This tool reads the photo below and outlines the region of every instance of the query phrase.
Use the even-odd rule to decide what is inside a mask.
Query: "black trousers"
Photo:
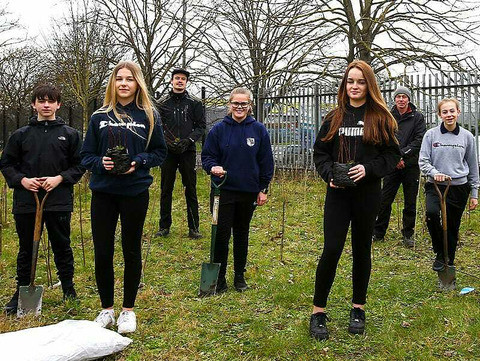
[[[182,177],[182,183],[185,188],[185,196],[187,208],[187,217],[189,229],[199,229],[199,224],[198,203],[196,189],[196,153],[193,151],[187,151],[181,154],[175,154],[169,153],[161,167],[161,192],[160,215],[160,220],[159,224],[160,228],[169,229],[172,223],[171,208],[172,210],[172,197],[176,176],[177,167]]]
[[[459,230],[463,213],[469,198],[470,190],[468,183],[463,185],[450,186],[447,196],[446,202],[447,224],[447,230],[448,252],[449,264],[453,265],[459,236]],[[435,253],[444,254],[443,247],[443,229],[441,223],[441,211],[440,200],[433,184],[434,183],[425,183],[426,207],[427,225],[432,241],[432,246]],[[439,184],[440,191],[443,193],[446,187]]]
[[[67,288],[73,285],[74,266],[74,261],[72,249],[70,245],[70,228],[71,212],[66,212],[47,211],[43,212],[42,227],[45,223],[54,257],[54,261],[57,268],[57,274],[62,284],[63,289]],[[26,214],[15,214],[14,217],[16,226],[16,230],[19,237],[19,250],[17,258],[17,282],[19,286],[24,286],[30,284],[30,278],[32,258],[34,228],[35,220],[35,213],[28,213]]]
[[[92,233],[95,255],[95,272],[97,285],[101,300],[102,308],[112,307],[114,303],[114,269],[113,265],[115,232],[119,215],[121,222],[121,236],[124,264],[124,294],[123,307],[128,308],[134,307],[136,297],[141,276],[142,263],[141,252],[141,246],[142,234],[149,201],[149,192],[147,190],[133,197],[92,191],[91,210]]]
[[[234,273],[244,273],[247,259],[249,228],[255,207],[254,203],[257,197],[257,193],[239,192],[221,190],[219,209],[214,257],[214,263],[221,263],[219,278],[225,277],[226,272],[229,247],[229,240],[233,232],[233,247],[234,269]],[[211,196],[211,208],[213,204],[213,190]]]
[[[314,305],[318,307],[326,307],[328,296],[336,274],[337,265],[344,247],[350,223],[351,225],[352,252],[353,260],[352,275],[353,291],[352,302],[356,304],[365,304],[371,269],[371,246],[374,224],[380,203],[381,188],[379,182],[364,184],[354,188],[336,189],[328,187],[324,207],[324,248],[317,267],[315,284]]]
[[[418,193],[420,172],[418,166],[413,166],[398,170],[384,177],[383,184],[380,209],[375,224],[374,234],[379,238],[384,238],[389,224],[392,209],[392,205],[400,185],[403,185],[404,200],[402,236],[410,238],[414,233],[416,214],[416,202]]]

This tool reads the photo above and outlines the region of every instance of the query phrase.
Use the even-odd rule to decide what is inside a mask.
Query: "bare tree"
[[[8,3],[2,8],[0,10],[0,49],[7,47],[13,44],[17,43],[22,40],[17,36],[13,34],[12,30],[18,30],[20,27],[17,19],[11,17],[11,13],[8,10]]]
[[[320,32],[313,23],[307,23],[305,15],[312,11],[311,1],[303,0],[294,1],[270,0],[243,0],[237,1],[216,1],[209,10],[215,15],[215,22],[206,32],[206,38],[204,44],[205,50],[198,60],[203,68],[207,69],[206,80],[212,80],[220,95],[237,85],[243,85],[251,88],[255,95],[262,89],[267,90],[276,90],[288,88],[297,77],[298,73],[307,69],[312,59],[311,54],[317,44],[311,41],[312,34],[316,34]]]
[[[345,64],[357,58],[364,60],[372,64],[376,72],[388,70],[395,66],[400,66],[403,70],[410,66],[418,65],[439,70],[463,70],[477,67],[475,59],[468,50],[480,43],[479,31],[480,23],[476,9],[478,5],[477,1],[467,0],[424,0],[420,1],[408,0],[316,0],[316,8],[304,25],[314,23],[328,31],[323,35],[335,40],[337,46],[331,46],[324,55],[332,60],[336,67],[330,67],[330,75],[339,75],[338,69],[344,68]]]
[[[71,0],[68,14],[62,19],[57,21],[52,33],[47,40],[48,52],[53,59],[53,70],[56,80],[62,87],[67,94],[71,94],[76,102],[82,107],[82,132],[86,127],[90,113],[90,106],[92,101],[98,98],[101,93],[112,64],[119,60],[119,48],[111,43],[111,35],[101,23],[98,11],[88,0],[78,3]]]
[[[0,90],[3,94],[3,100],[7,110],[15,112],[16,129],[22,124],[20,122],[25,109],[28,109],[29,101],[29,96],[35,85],[43,62],[39,50],[30,46],[26,46],[19,48],[12,48],[5,52],[4,56],[4,60],[0,65]]]
[[[149,89],[153,93],[161,87],[168,73],[173,66],[181,64],[185,66],[189,65],[194,57],[193,52],[188,60],[186,56],[186,51],[194,52],[195,45],[202,36],[202,32],[206,19],[197,15],[198,7],[190,0],[179,1],[171,0],[98,0],[104,21],[109,27],[118,44],[128,47],[132,52],[134,57],[142,69]],[[188,12],[185,11],[188,5]]]

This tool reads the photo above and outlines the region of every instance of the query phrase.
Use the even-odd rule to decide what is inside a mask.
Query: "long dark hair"
[[[346,113],[346,107],[349,102],[349,98],[346,89],[348,75],[351,69],[356,68],[362,71],[364,77],[367,85],[367,94],[365,115],[363,141],[369,143],[378,144],[392,140],[398,143],[395,136],[397,128],[397,124],[393,116],[390,112],[382,95],[372,69],[367,63],[361,60],[355,60],[348,65],[338,90],[337,107],[327,115],[326,119],[331,121],[330,128],[327,134],[321,141],[329,141],[337,134]]]

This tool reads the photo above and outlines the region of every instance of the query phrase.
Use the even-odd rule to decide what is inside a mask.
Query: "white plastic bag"
[[[119,352],[128,346],[132,341],[130,338],[124,337],[113,331],[101,327],[95,322],[83,320],[66,320],[56,324],[46,326],[27,329],[10,333],[0,334],[0,352],[2,360],[43,361],[68,361],[91,360]]]

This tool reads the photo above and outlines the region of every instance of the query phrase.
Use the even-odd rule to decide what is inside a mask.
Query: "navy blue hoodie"
[[[146,190],[153,183],[153,178],[149,173],[149,168],[161,165],[166,156],[167,152],[159,117],[155,112],[155,125],[148,148],[146,148],[149,130],[149,122],[145,111],[139,109],[134,102],[124,106],[117,104],[118,113],[129,115],[120,121],[116,119],[113,111],[106,113],[98,111],[92,115],[82,149],[80,153],[82,157],[82,165],[91,171],[90,188],[95,191],[121,195],[134,196]],[[105,169],[102,163],[102,159],[108,148],[121,144],[126,147],[131,160],[136,162],[136,170],[129,174],[114,175]]]
[[[221,188],[227,190],[256,193],[268,187],[273,175],[274,165],[270,139],[268,133],[263,124],[248,115],[240,124],[231,117],[227,115],[223,120],[215,125],[208,134],[202,152],[202,166],[209,175],[212,166],[222,166],[228,173],[227,181]],[[217,183],[221,181],[218,177],[212,175],[212,180]]]

